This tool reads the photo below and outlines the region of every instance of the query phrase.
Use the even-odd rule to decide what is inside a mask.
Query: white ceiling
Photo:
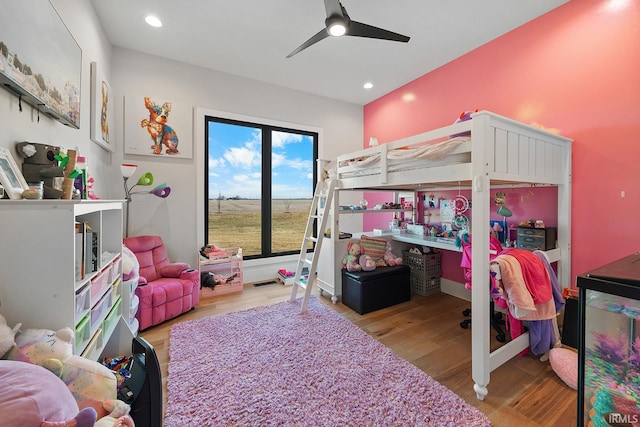
[[[412,37],[408,43],[403,43],[356,37],[327,38],[288,59],[287,55],[324,27],[325,13],[323,0],[107,0],[91,0],[112,44],[118,46],[331,98],[363,105],[553,9],[569,0],[341,0],[353,20]],[[144,21],[146,14],[156,14],[165,24],[159,29],[148,26]],[[368,90],[363,89],[364,81],[371,81],[375,86]]]

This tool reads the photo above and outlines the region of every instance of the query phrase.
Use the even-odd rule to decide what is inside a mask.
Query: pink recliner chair
[[[136,316],[139,322],[139,329],[143,330],[173,318],[192,309],[199,303],[200,295],[199,272],[190,268],[189,264],[170,262],[166,249],[160,236],[147,236],[128,237],[123,239],[123,244],[134,253],[140,265],[139,272],[140,280],[135,292],[139,299],[139,304]]]

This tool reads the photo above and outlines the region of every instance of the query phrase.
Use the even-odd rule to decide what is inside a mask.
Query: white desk
[[[460,252],[463,250],[456,246],[454,242],[442,241],[442,238],[423,236],[425,237],[416,234],[408,233],[387,233],[382,235],[388,237],[390,236],[393,240],[406,243],[431,247],[446,250]]]

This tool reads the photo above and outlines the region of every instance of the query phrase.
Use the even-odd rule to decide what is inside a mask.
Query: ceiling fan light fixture
[[[330,35],[337,37],[345,35],[347,31],[347,25],[344,19],[338,16],[327,18],[326,23],[327,30]]]

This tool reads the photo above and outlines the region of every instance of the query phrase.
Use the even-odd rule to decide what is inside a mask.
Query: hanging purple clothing
[[[530,349],[533,354],[537,355],[541,355],[547,352],[554,347],[557,341],[554,324],[555,318],[546,320],[532,321],[528,322],[530,343]],[[564,301],[561,294],[557,277],[546,256],[543,252],[539,251],[533,251],[542,261],[546,268],[551,281],[553,297],[557,313],[564,305]]]

